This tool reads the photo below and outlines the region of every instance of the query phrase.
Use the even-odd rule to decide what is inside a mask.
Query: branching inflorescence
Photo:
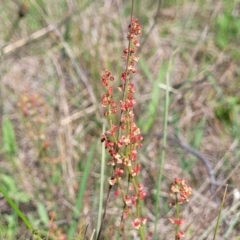
[[[175,240],[179,240],[185,236],[184,232],[180,230],[180,224],[181,226],[184,222],[185,221],[181,218],[180,217],[180,205],[184,203],[184,202],[188,202],[188,199],[192,192],[192,191],[191,187],[188,186],[183,179],[179,178],[175,178],[173,182],[171,183],[170,188],[170,196],[174,199],[168,204],[172,207],[176,206],[176,210],[175,217],[173,217],[169,218],[170,222],[174,224],[175,224],[176,228],[175,229]]]
[[[134,98],[134,84],[129,80],[132,74],[136,73],[135,63],[138,62],[138,58],[135,54],[137,49],[140,45],[137,38],[141,33],[141,26],[138,21],[138,19],[132,17],[131,22],[128,28],[128,35],[127,37],[129,42],[128,47],[123,50],[123,60],[126,61],[126,69],[121,75],[121,80],[122,82],[117,89],[122,93],[122,97],[120,101],[115,100],[115,95],[113,87],[110,85],[114,78],[109,70],[104,69],[104,73],[102,76],[102,85],[106,88],[106,92],[102,98],[102,106],[106,109],[104,113],[109,123],[110,127],[102,136],[101,142],[105,142],[105,146],[111,157],[108,165],[113,166],[113,173],[109,181],[110,187],[117,184],[117,189],[114,193],[122,199],[123,203],[123,209],[122,220],[129,218],[131,219],[133,227],[139,230],[140,237],[144,240],[142,226],[146,222],[146,218],[141,215],[140,201],[144,199],[146,193],[142,184],[139,182],[138,177],[141,168],[140,164],[137,160],[137,150],[142,144],[141,142],[143,138],[140,133],[140,129],[136,125],[134,118],[133,108],[136,102]],[[124,177],[129,180],[129,185],[126,187],[122,180]]]

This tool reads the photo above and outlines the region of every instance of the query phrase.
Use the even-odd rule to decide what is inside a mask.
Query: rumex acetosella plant
[[[123,230],[125,222],[130,220],[133,228],[138,230],[141,239],[146,239],[144,233],[143,226],[146,222],[147,219],[141,214],[141,202],[144,198],[146,194],[143,186],[139,180],[138,176],[140,172],[141,166],[138,160],[137,153],[138,149],[142,144],[141,142],[143,138],[140,133],[140,130],[136,124],[134,117],[133,108],[136,102],[134,98],[134,85],[131,81],[132,74],[136,73],[135,65],[138,61],[138,57],[135,55],[137,49],[140,45],[137,37],[141,34],[141,26],[136,18],[131,17],[131,23],[129,24],[127,37],[128,41],[128,47],[123,50],[123,59],[126,63],[126,68],[121,75],[121,83],[118,87],[118,91],[122,92],[121,100],[116,100],[116,91],[112,85],[114,78],[111,72],[106,69],[105,68],[102,77],[102,85],[106,88],[106,92],[102,97],[102,101],[101,102],[104,109],[104,115],[107,119],[109,124],[109,128],[102,136],[101,141],[105,143],[105,148],[110,155],[110,159],[108,163],[113,169],[113,173],[109,180],[109,192],[115,184],[114,193],[116,198],[120,198],[123,204],[123,208],[121,220],[121,226]],[[126,187],[126,182],[128,183]]]
[[[183,179],[179,178],[175,178],[173,182],[171,183],[170,188],[170,196],[174,199],[168,204],[172,207],[176,207],[175,217],[173,217],[169,218],[170,222],[176,226],[175,229],[175,240],[179,240],[184,237],[185,237],[185,233],[181,230],[180,231],[180,227],[184,222],[180,215],[180,205],[184,203],[184,202],[188,202],[188,199],[192,192],[192,191],[191,187],[188,186]]]
[[[113,171],[112,175],[109,179],[109,189],[108,196],[114,185],[114,196],[122,200],[123,206],[120,229],[124,230],[125,223],[131,221],[132,227],[138,231],[140,239],[148,239],[149,236],[146,236],[143,225],[145,225],[147,218],[142,214],[141,207],[141,201],[145,199],[146,193],[143,185],[140,181],[138,176],[140,172],[141,168],[137,155],[138,148],[142,146],[142,142],[143,138],[134,118],[133,108],[136,102],[134,98],[134,85],[131,81],[132,74],[136,73],[135,64],[139,61],[136,55],[136,51],[140,44],[137,37],[141,34],[141,26],[136,18],[132,17],[128,29],[128,47],[123,50],[123,59],[126,63],[126,67],[121,76],[121,83],[117,89],[113,87],[114,78],[111,72],[105,69],[102,78],[102,84],[106,90],[101,102],[104,109],[104,115],[107,119],[109,126],[108,130],[102,135],[101,141],[105,143],[105,148],[110,155],[110,159],[107,164],[112,167]],[[191,194],[191,188],[186,185],[184,179],[176,178],[170,187],[170,194],[173,199],[170,204],[171,207],[176,207],[176,212],[175,216],[169,219],[175,226],[175,240],[180,239],[186,235],[180,229],[180,225],[184,222],[180,215],[180,205],[184,202],[188,201],[188,198]],[[121,100],[118,100],[116,90],[122,93]],[[97,238],[100,239],[101,231],[101,227]],[[103,223],[105,214],[104,212],[102,222]]]

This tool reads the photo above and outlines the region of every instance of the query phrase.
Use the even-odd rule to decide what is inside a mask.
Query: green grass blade
[[[3,195],[6,200],[11,207],[17,214],[22,220],[29,230],[33,231],[34,229],[33,227],[25,215],[18,207],[15,203],[8,195],[2,187],[0,185],[0,191]]]
[[[151,99],[146,109],[145,117],[146,116],[147,116],[147,120],[146,118],[141,118],[139,122],[139,125],[142,130],[143,133],[148,133],[152,127],[154,123],[154,121],[157,115],[157,108],[158,108],[161,95],[161,89],[158,87],[161,82],[163,82],[164,78],[166,74],[167,67],[165,63],[163,63],[160,69],[158,75],[158,79],[154,80],[145,60],[141,58],[139,62],[142,69],[147,78],[151,81],[152,85],[152,88]]]
[[[156,189],[156,194],[155,213],[154,232],[153,239],[158,239],[158,237],[156,236],[158,217],[159,219],[159,213],[160,193],[161,184],[162,180],[163,170],[165,159],[165,151],[167,136],[168,119],[169,103],[169,99],[170,79],[170,75],[172,64],[172,58],[174,53],[173,53],[170,60],[169,61],[167,70],[166,75],[166,89],[165,96],[164,115],[164,124],[163,135],[162,150],[159,161],[160,167],[159,172]]]
[[[46,208],[43,203],[39,202],[37,205],[37,210],[40,218],[42,222],[45,226],[48,226],[49,224],[49,218],[48,213],[46,209]]]
[[[12,157],[14,157],[16,154],[17,150],[17,146],[14,129],[12,124],[10,120],[8,119],[4,119],[2,124],[3,142],[4,151]]]
[[[214,232],[214,235],[213,240],[214,240],[216,239],[217,231],[219,227],[220,220],[221,214],[223,207],[223,206],[225,202],[226,196],[228,185],[227,185],[225,189],[224,195],[223,197],[219,211],[219,212],[216,225]]]
[[[149,81],[153,82],[154,79],[153,78],[152,74],[147,65],[146,61],[142,58],[140,58],[139,61],[140,66],[143,72]]]
[[[83,202],[84,193],[86,188],[87,180],[89,175],[90,167],[93,157],[94,152],[96,145],[96,143],[93,143],[89,151],[88,158],[87,156],[86,164],[84,168],[83,174],[78,192],[75,208],[74,213],[73,211],[72,219],[73,219],[70,225],[70,227],[68,233],[68,240],[73,239],[74,235],[76,231],[78,221],[75,219],[78,219],[80,213],[82,208]]]

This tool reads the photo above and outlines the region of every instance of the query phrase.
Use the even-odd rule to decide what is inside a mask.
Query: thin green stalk
[[[17,214],[22,220],[26,226],[30,231],[34,232],[34,229],[32,225],[25,215],[19,208],[15,203],[8,195],[2,187],[0,185],[0,191],[3,195],[6,200],[11,207]]]
[[[99,202],[98,218],[97,229],[97,233],[99,232],[101,224],[102,213],[103,211],[103,201],[104,185],[105,168],[105,145],[106,144],[102,143],[102,150],[101,167],[101,172],[100,185]],[[105,133],[106,129],[105,124],[103,124],[103,133]]]
[[[126,80],[124,84],[124,88],[122,98],[123,102],[124,101],[126,100],[127,88],[129,84],[130,80],[130,75],[127,75],[127,76]],[[128,43],[128,49],[127,60],[126,64],[125,73],[127,73],[128,65],[129,67],[130,51],[131,45],[131,41],[129,38]],[[121,125],[121,121],[123,114],[123,110],[121,110],[120,117],[118,132],[117,137],[118,140],[121,135],[121,130],[122,132],[120,125]],[[135,0],[132,0],[131,11],[130,23],[131,22],[132,22],[133,17],[134,1]]]
[[[90,167],[93,157],[94,152],[96,145],[96,143],[93,143],[89,151],[88,158],[87,156],[86,164],[84,168],[83,174],[79,188],[76,202],[75,209],[73,213],[72,218],[73,219],[70,225],[68,232],[68,238],[69,240],[73,238],[76,231],[79,215],[80,212],[82,208],[83,199],[85,190],[86,188],[87,180],[89,175]]]
[[[215,228],[213,240],[215,240],[216,239],[217,231],[219,227],[219,225],[221,214],[222,208],[223,210],[223,204],[224,206],[227,191],[228,185],[226,185],[226,186],[223,198],[221,204],[217,220],[217,223]]]
[[[234,204],[230,209],[226,211],[221,213],[220,220],[220,221],[224,221],[222,220],[229,218],[227,217],[233,216],[234,213],[235,215],[237,211],[238,213],[238,209],[240,206],[240,202],[238,202]],[[213,231],[215,227],[214,225],[210,224],[208,228],[204,230],[204,231],[199,237],[198,235],[198,240],[202,240],[206,239],[208,235],[212,232],[213,232]],[[225,239],[228,239],[226,236]],[[237,167],[236,169],[238,169]]]
[[[142,240],[146,240],[145,235],[143,230],[143,226],[140,226],[138,231],[139,233],[140,239]]]
[[[175,194],[176,208],[176,219],[179,219],[180,217],[180,203],[179,205],[177,194]],[[175,240],[177,240],[177,234],[179,230],[180,227],[177,223],[175,231]]]
[[[159,216],[159,212],[160,194],[163,171],[163,170],[165,159],[166,150],[165,152],[167,136],[168,119],[169,103],[169,95],[170,79],[170,75],[172,64],[172,59],[174,52],[173,53],[169,61],[168,67],[166,75],[166,93],[165,97],[164,114],[164,125],[163,134],[162,149],[159,161],[160,163],[160,168],[158,176],[157,184],[156,197],[155,214],[154,232],[153,239],[158,239],[157,235],[156,237],[157,228],[157,224]]]

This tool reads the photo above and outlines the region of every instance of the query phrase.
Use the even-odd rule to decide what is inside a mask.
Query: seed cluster
[[[181,230],[180,229],[180,224],[181,226],[184,222],[185,221],[181,218],[180,217],[179,209],[179,205],[183,204],[184,202],[188,202],[188,199],[192,192],[192,191],[191,187],[188,186],[183,179],[179,178],[175,178],[173,182],[171,183],[170,188],[170,196],[174,199],[168,204],[172,207],[176,206],[177,211],[176,212],[176,217],[173,217],[169,218],[170,222],[176,226],[175,238],[176,240],[180,240],[181,238],[185,237],[185,233]]]
[[[141,142],[143,139],[140,130],[136,124],[134,118],[133,108],[136,103],[134,96],[134,84],[129,81],[132,74],[136,73],[135,65],[139,58],[135,54],[137,49],[140,45],[137,38],[141,33],[141,26],[136,18],[132,18],[131,23],[128,28],[128,33],[127,38],[129,42],[129,46],[123,50],[123,60],[126,61],[126,69],[121,75],[121,79],[122,83],[118,86],[118,91],[122,92],[122,97],[120,101],[115,100],[115,95],[114,90],[111,84],[114,80],[111,72],[106,69],[105,68],[102,77],[102,85],[106,88],[106,92],[102,97],[102,106],[106,109],[104,113],[109,123],[110,127],[102,136],[101,141],[105,143],[105,147],[111,156],[108,165],[114,166],[113,167],[114,172],[109,181],[110,186],[117,184],[117,189],[115,192],[115,196],[121,196],[124,205],[122,218],[125,219],[130,216],[132,220],[132,224],[135,229],[139,229],[145,223],[147,219],[140,214],[140,205],[139,201],[144,199],[146,193],[142,184],[140,184],[137,177],[141,169],[141,165],[137,161],[137,149],[142,146]],[[121,179],[130,176],[130,189],[126,189],[122,186]],[[114,121],[120,114],[120,119],[118,123],[114,123]]]

